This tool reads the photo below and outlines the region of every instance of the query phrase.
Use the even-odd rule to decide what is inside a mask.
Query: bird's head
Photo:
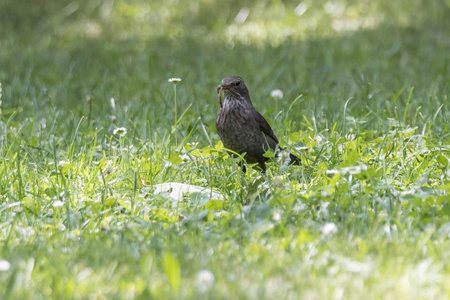
[[[219,95],[222,90],[223,90],[225,94],[225,96],[231,96],[234,98],[240,98],[239,96],[246,98],[244,99],[249,99],[248,92],[248,90],[242,78],[238,76],[231,76],[229,77],[225,77],[217,88],[217,92]]]

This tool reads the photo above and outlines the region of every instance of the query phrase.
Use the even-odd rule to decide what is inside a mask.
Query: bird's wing
[[[259,126],[259,129],[267,136],[268,136],[274,140],[277,144],[279,143],[278,139],[275,135],[272,129],[268,123],[265,119],[260,113],[255,110],[256,114],[252,114],[252,115]]]

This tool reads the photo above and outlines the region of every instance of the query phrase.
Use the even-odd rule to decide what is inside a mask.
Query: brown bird
[[[244,159],[250,164],[258,163],[263,173],[266,172],[265,162],[269,159],[262,155],[270,149],[274,151],[279,142],[272,129],[268,123],[260,113],[253,107],[248,90],[242,78],[237,76],[225,77],[217,88],[221,105],[216,120],[216,128],[225,148],[232,150],[237,153],[241,154],[246,153]],[[300,165],[302,161],[296,156],[290,153],[290,164]],[[220,94],[223,89],[225,97],[223,104]],[[242,169],[245,174],[246,170],[243,164]]]

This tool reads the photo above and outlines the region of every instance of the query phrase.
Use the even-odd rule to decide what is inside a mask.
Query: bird
[[[245,154],[244,158],[248,164],[258,164],[263,174],[267,172],[265,162],[269,159],[263,155],[269,150],[276,151],[279,141],[266,119],[254,108],[250,97],[248,89],[241,77],[237,76],[230,76],[222,79],[221,83],[217,88],[221,107],[218,112],[215,123],[217,132],[225,148],[233,151],[239,154]],[[298,157],[289,152],[290,164],[300,165],[301,161]],[[244,164],[241,164],[242,170],[245,174],[246,169]],[[221,92],[224,92],[224,100],[222,103]],[[279,146],[278,149],[283,150]]]

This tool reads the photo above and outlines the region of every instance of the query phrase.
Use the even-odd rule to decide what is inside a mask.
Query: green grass
[[[303,1],[301,8],[296,1],[164,1],[40,1],[21,6],[15,1],[7,0],[0,3],[0,80],[1,84],[0,149],[0,295],[1,299],[446,299],[450,297],[450,112],[449,107],[450,83],[450,3],[446,1]],[[303,158],[302,167],[270,163],[266,177],[251,169],[245,175],[223,149],[213,123],[220,104],[214,89],[224,76],[239,75],[245,79],[255,106],[269,121],[284,146]],[[166,182],[179,182],[205,187],[224,194],[224,199],[206,201],[194,194],[174,202],[165,194],[154,195],[151,185]],[[276,87],[284,92],[284,98],[276,101],[269,94]],[[176,86],[176,102],[173,85],[166,80],[173,77],[183,78]],[[208,270],[215,278],[198,278],[201,270]],[[126,127],[126,135],[114,134],[115,128]]]

